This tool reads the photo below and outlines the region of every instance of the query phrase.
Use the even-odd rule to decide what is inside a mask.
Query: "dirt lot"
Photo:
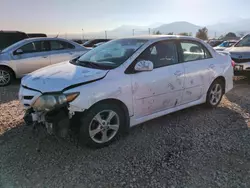
[[[0,88],[0,110],[0,187],[8,188],[29,187],[40,187],[44,188],[51,187],[138,187],[184,187],[188,188],[205,187],[231,187],[250,188],[250,123],[248,124],[250,108],[250,86],[246,80],[237,80],[235,84],[235,88],[225,96],[220,106],[216,109],[207,109],[202,106],[198,106],[156,119],[133,128],[128,136],[106,148],[95,150],[84,148],[78,148],[71,142],[62,142],[52,139],[46,140],[42,145],[42,151],[38,154],[35,149],[36,145],[32,139],[28,128],[23,126],[22,115],[22,108],[17,100],[18,82],[14,85],[6,88]]]

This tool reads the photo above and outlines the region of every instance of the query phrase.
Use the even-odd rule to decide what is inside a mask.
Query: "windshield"
[[[235,46],[236,47],[250,47],[250,35],[247,35],[239,41]]]
[[[130,56],[134,54],[134,52],[140,48],[141,46],[147,42],[147,40],[139,39],[120,39],[116,40],[113,40],[109,42],[103,44],[91,50],[80,57],[77,61],[80,64],[85,61],[84,66],[88,65],[88,62],[92,64],[92,66],[94,62],[98,67],[108,67],[108,69],[116,68],[117,67],[125,62]]]
[[[19,44],[23,43],[23,40],[21,40],[13,44],[2,50],[2,52],[5,52],[14,47],[19,45]]]

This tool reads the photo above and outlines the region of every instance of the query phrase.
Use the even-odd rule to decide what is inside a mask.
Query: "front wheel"
[[[218,80],[217,80],[213,82],[209,89],[207,93],[207,97],[206,102],[207,106],[212,107],[217,107],[220,102],[224,93],[223,86],[223,84]]]
[[[5,68],[0,68],[0,87],[2,86],[6,86],[10,84],[13,78],[12,72],[9,70]]]
[[[95,106],[87,112],[81,120],[80,132],[79,137],[80,143],[92,148],[100,148],[108,145],[120,136],[123,131],[126,125],[126,121],[124,113],[118,105],[114,104],[98,104]]]

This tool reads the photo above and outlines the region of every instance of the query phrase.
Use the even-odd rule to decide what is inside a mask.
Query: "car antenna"
[[[58,38],[60,32],[54,37],[57,38]]]

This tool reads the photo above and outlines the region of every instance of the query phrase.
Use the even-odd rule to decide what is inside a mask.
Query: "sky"
[[[122,25],[140,25],[144,26],[153,24],[158,22],[165,23],[170,23],[176,21],[187,21],[199,25],[204,26],[221,22],[228,21],[239,18],[250,18],[249,12],[250,0],[165,0],[1,0],[0,13],[0,21],[1,29],[6,30],[18,30],[28,32],[41,32],[49,34],[62,33],[74,33],[91,32],[109,30],[113,29]]]

